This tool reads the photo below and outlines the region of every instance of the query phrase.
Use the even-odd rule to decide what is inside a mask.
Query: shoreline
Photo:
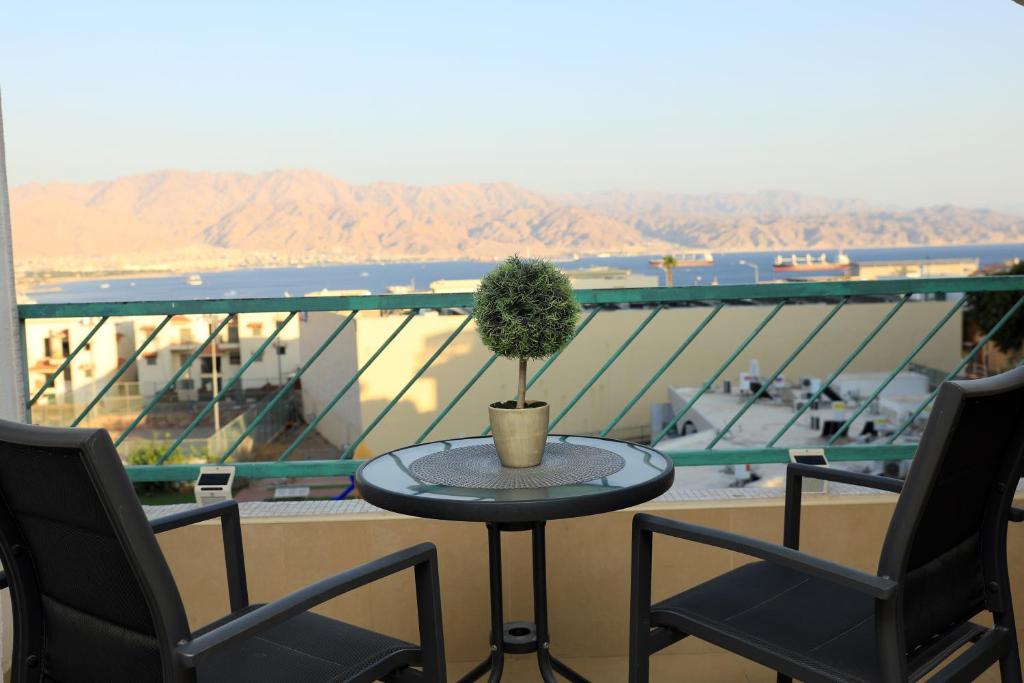
[[[311,268],[341,266],[365,266],[462,262],[497,263],[498,259],[444,257],[440,258],[402,258],[383,260],[298,261],[293,263],[268,262],[264,263],[240,263],[205,264],[197,263],[188,268],[170,268],[135,270],[106,270],[82,271],[76,274],[60,271],[50,278],[39,271],[26,271],[16,275],[16,287],[19,292],[25,295],[42,288],[58,286],[62,284],[109,280],[152,279],[178,276],[185,278],[193,274],[205,274],[259,270],[274,270],[290,268]],[[787,247],[763,250],[744,248],[732,248],[716,249],[700,247],[677,247],[676,253],[708,251],[713,254],[770,254],[811,253],[865,249],[878,250],[893,250],[923,248],[943,249],[961,247],[971,248],[1024,246],[1023,241],[1002,243],[949,243],[936,245],[906,244],[881,246],[873,245],[862,245],[839,248],[809,247]],[[608,258],[658,258],[659,250],[616,253],[609,252],[577,253],[578,258],[563,255],[559,257],[540,257],[558,264],[571,264],[583,259],[603,258],[601,254],[608,254]]]

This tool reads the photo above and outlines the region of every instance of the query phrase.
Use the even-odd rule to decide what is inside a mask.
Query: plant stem
[[[526,407],[527,359],[521,358],[519,361],[519,386],[517,404],[517,408],[521,409]]]

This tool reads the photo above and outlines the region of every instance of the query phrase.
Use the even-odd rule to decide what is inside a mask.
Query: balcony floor
[[[674,683],[684,679],[712,683],[776,683],[775,672],[723,651],[714,653],[663,654],[653,657],[651,665],[651,683]],[[621,683],[628,680],[627,658],[602,657],[598,658],[563,658],[562,660],[594,683]],[[540,679],[534,655],[506,655],[503,683],[534,683]],[[451,681],[468,672],[477,662],[454,662],[449,664],[448,676]],[[999,683],[998,667],[993,667],[976,680],[982,683]]]

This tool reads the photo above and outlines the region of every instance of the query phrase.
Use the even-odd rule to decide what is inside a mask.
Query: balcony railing
[[[161,444],[155,464],[128,466],[129,475],[137,482],[186,481],[197,477],[199,463],[175,462],[199,425],[235,392],[254,361],[270,349],[284,328],[296,317],[317,312],[341,312],[333,329],[271,395],[245,414],[244,425],[228,438],[219,438],[204,457],[213,462],[237,464],[239,476],[251,478],[338,476],[354,474],[359,464],[352,459],[358,448],[456,341],[471,326],[472,294],[410,294],[259,299],[194,300],[121,303],[34,304],[18,306],[21,322],[43,319],[96,319],[95,325],[40,387],[25,397],[29,411],[100,329],[118,319],[145,316],[163,316],[78,413],[65,416],[67,426],[83,425],[176,314],[217,316],[210,333],[120,431],[114,429],[115,443],[120,447],[154,411],[230,322],[242,313],[278,313],[281,321],[242,361],[236,372],[226,373],[215,395],[198,403],[191,421]],[[902,340],[897,362],[880,370],[882,379],[824,445],[829,458],[836,461],[897,460],[913,457],[914,443],[905,443],[907,431],[929,406],[938,389],[922,399],[888,437],[869,444],[841,444],[845,431],[946,326],[956,324],[969,292],[1012,292],[1021,294],[973,348],[947,368],[940,368],[935,380],[956,378],[986,343],[1024,307],[1024,276],[871,281],[848,281],[577,291],[584,312],[572,343],[534,369],[528,385],[532,387],[553,366],[588,345],[586,331],[596,319],[623,308],[644,309],[639,324],[624,331],[615,348],[590,375],[580,377],[569,401],[553,408],[552,433],[557,433],[585,396],[665,311],[681,307],[701,307],[699,322],[691,329],[672,330],[671,352],[662,358],[645,358],[649,365],[634,387],[622,387],[620,394],[608,398],[620,406],[612,419],[592,432],[607,436],[669,371],[699,344],[703,333],[727,308],[756,306],[755,324],[748,329],[735,329],[734,347],[720,350],[721,363],[705,369],[704,379],[682,407],[645,441],[658,447],[682,417],[719,382],[783,310],[807,304],[825,304],[824,314],[764,377],[765,382],[745,399],[704,448],[670,452],[677,465],[712,465],[786,462],[791,443],[779,443],[807,410],[885,329],[923,299],[946,301],[924,334]],[[375,415],[329,459],[297,460],[293,456],[340,400],[350,395],[355,385],[420,312],[437,311],[461,317],[461,321]],[[867,303],[883,304],[882,312],[846,353],[837,352],[829,360],[832,369],[811,398],[801,403],[775,433],[757,447],[721,448],[721,442],[770,387],[826,328],[842,324],[835,320],[840,311]],[[274,462],[237,461],[242,446],[265,422],[282,420],[281,408],[306,373],[332,373],[332,367],[318,367],[318,359],[360,315],[390,311],[395,322],[394,330],[350,375],[331,378],[337,390],[316,415],[309,415]],[[465,373],[459,390],[441,408],[422,415],[416,442],[447,436],[444,420],[496,361],[491,355],[474,371]]]

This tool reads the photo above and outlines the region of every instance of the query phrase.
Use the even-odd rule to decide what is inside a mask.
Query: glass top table
[[[608,512],[636,505],[659,496],[673,484],[674,463],[656,450],[636,444],[594,437],[549,436],[541,466],[511,470],[500,466],[491,438],[463,438],[416,445],[380,455],[358,469],[356,483],[364,499],[381,508],[413,516],[446,520],[485,522],[487,527],[490,582],[491,650],[487,658],[458,680],[467,683],[488,675],[491,683],[501,680],[505,653],[536,653],[541,681],[555,683],[556,672],[574,683],[588,683],[586,679],[551,654],[548,628],[545,533],[546,521]],[[501,532],[532,532],[533,621],[503,622]]]
[[[577,453],[575,462],[563,462],[561,468],[541,466],[522,470],[505,470],[505,474],[536,471],[522,481],[509,483],[500,471],[480,473],[480,478],[493,480],[494,484],[482,484],[466,471],[465,463],[480,462],[481,449],[493,449],[493,440],[485,437],[454,439],[417,445],[382,454],[362,466],[356,474],[357,485],[364,499],[379,507],[404,514],[437,519],[501,523],[530,522],[590,515],[629,507],[652,499],[663,493],[672,485],[674,473],[673,462],[657,451],[637,444],[601,438],[577,436],[548,436],[548,449]],[[569,483],[581,463],[586,466],[588,451],[610,464],[598,478]],[[467,480],[462,486],[451,484],[460,474]],[[429,469],[420,466],[428,456],[434,459]],[[475,454],[476,460],[462,459],[460,453]],[[446,460],[437,456],[451,450],[452,458]],[[502,470],[494,457],[494,470]],[[550,459],[546,450],[545,463]],[[621,463],[617,470],[613,462]]]

